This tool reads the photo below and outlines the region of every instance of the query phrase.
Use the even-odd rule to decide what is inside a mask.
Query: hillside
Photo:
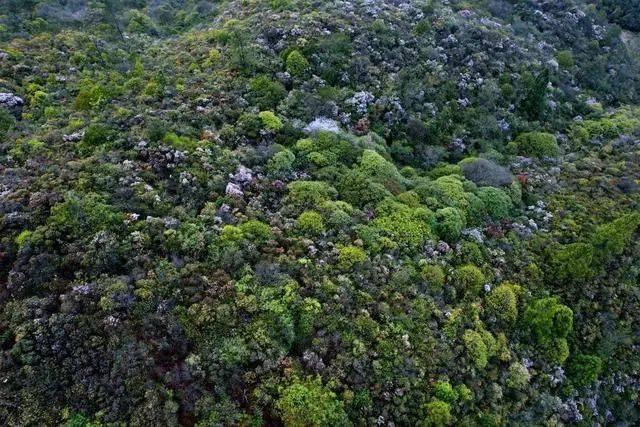
[[[132,426],[178,425],[393,426],[638,425],[640,418],[640,5],[637,0],[386,0],[326,1],[298,0],[8,0],[0,3],[0,417],[1,425]]]

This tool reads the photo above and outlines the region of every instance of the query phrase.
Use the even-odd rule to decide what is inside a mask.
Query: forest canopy
[[[0,425],[122,426],[126,425],[243,426],[389,426],[636,425],[640,424],[640,6],[637,0],[365,0],[343,1],[279,0],[5,0],[0,7]]]

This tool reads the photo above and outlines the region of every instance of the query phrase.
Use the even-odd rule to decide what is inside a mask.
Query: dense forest
[[[511,426],[632,426],[640,423],[640,0],[1,0],[0,13],[0,424],[10,426]]]

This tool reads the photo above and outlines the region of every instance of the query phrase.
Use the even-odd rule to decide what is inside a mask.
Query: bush
[[[274,154],[269,160],[267,164],[267,170],[272,174],[276,176],[286,172],[290,171],[292,167],[295,160],[295,155],[289,149],[284,149]]]
[[[505,283],[493,289],[486,297],[486,307],[489,314],[495,316],[498,321],[504,325],[510,325],[516,322],[518,314],[517,301],[518,303],[517,294],[520,290],[518,285],[507,283]]]
[[[436,222],[436,230],[439,237],[443,240],[450,242],[458,240],[465,225],[465,221],[462,213],[458,209],[451,207],[447,207],[442,209],[437,210],[435,214]]]
[[[428,285],[432,287],[437,289],[441,289],[444,285],[445,281],[445,274],[443,270],[440,266],[433,264],[427,264],[422,267],[421,274],[422,278],[426,281]]]
[[[110,141],[113,135],[113,131],[106,126],[101,124],[94,123],[89,125],[85,131],[83,139],[83,143],[87,146],[94,147],[105,144]]]
[[[436,400],[431,402],[426,405],[427,413],[427,417],[421,425],[431,427],[431,426],[436,427],[446,426],[451,424],[453,420],[451,413],[451,408],[449,404],[440,400]]]
[[[297,380],[282,392],[280,397],[274,405],[286,426],[295,427],[315,426],[319,427],[326,426],[344,426],[348,424],[347,417],[342,404],[333,392],[324,387],[319,378],[313,379],[308,378],[304,380]]]
[[[458,393],[454,389],[451,384],[447,381],[438,381],[434,386],[434,393],[435,397],[441,400],[451,404],[455,403],[458,398]]]
[[[0,107],[0,138],[3,138],[7,133],[7,132],[13,128],[15,121],[14,116],[5,109]]]
[[[513,177],[509,171],[509,170],[486,159],[480,158],[465,162],[460,166],[465,178],[480,186],[500,187],[505,186],[509,186],[513,181]]]
[[[77,110],[84,111],[90,110],[97,107],[106,99],[106,95],[104,90],[100,86],[96,85],[90,85],[80,90],[76,98],[75,105]]]
[[[123,219],[123,215],[115,211],[112,206],[105,203],[102,197],[95,194],[78,195],[74,194],[69,194],[64,201],[55,205],[51,209],[51,214],[48,220],[48,224],[51,229],[61,235],[66,239],[80,238],[86,235],[95,235],[98,231],[105,230],[116,230],[122,226]]]
[[[512,209],[513,204],[508,194],[503,190],[492,187],[480,187],[475,193],[482,202],[487,213],[491,219],[498,221],[508,217]]]
[[[528,306],[523,315],[523,319],[524,323],[530,331],[535,342],[540,345],[544,353],[544,357],[551,362],[563,363],[568,355],[568,349],[566,338],[573,329],[573,313],[569,307],[559,304],[556,298],[551,297],[536,300]]]
[[[263,122],[261,118],[257,115],[249,113],[244,113],[240,115],[236,123],[236,129],[239,135],[243,135],[247,138],[254,140],[258,139],[260,136],[260,132],[263,128]]]
[[[256,220],[249,220],[249,221],[242,223],[239,227],[243,235],[243,237],[255,242],[264,243],[272,238],[272,233],[270,227],[266,224],[260,221]]]
[[[366,252],[362,249],[355,246],[350,245],[348,246],[343,246],[339,247],[338,261],[338,265],[341,269],[346,270],[350,269],[356,265],[360,264],[367,260],[367,256]]]
[[[372,180],[381,184],[386,188],[393,193],[399,193],[404,187],[404,178],[399,172],[394,164],[388,161],[375,151],[371,150],[364,150],[358,169],[360,171]]]
[[[293,50],[286,56],[286,69],[292,76],[297,77],[301,76],[309,69],[309,64],[306,58],[297,50]]]
[[[572,52],[568,50],[563,50],[559,52],[558,53],[556,57],[558,63],[560,67],[564,69],[568,69],[572,68],[575,64],[575,61]]]
[[[568,367],[568,374],[574,384],[579,387],[583,387],[588,386],[594,382],[595,382],[602,370],[602,361],[598,356],[588,355],[576,355],[571,358]]]
[[[508,372],[506,381],[506,385],[510,388],[516,390],[524,390],[528,387],[531,376],[527,368],[522,364],[518,362],[515,362],[510,365]]]
[[[596,273],[593,269],[594,249],[591,245],[584,243],[573,243],[571,244],[561,245],[555,249],[551,257],[551,262],[556,279],[560,281],[574,281],[584,279],[592,276]]]
[[[363,172],[356,170],[350,170],[339,180],[338,187],[341,199],[355,206],[362,207],[369,205],[375,205],[391,195],[387,189],[382,185],[373,181]]]
[[[286,98],[287,92],[284,86],[280,83],[271,79],[267,76],[261,75],[250,80],[249,85],[251,93],[250,94],[250,99],[260,108],[264,110],[276,107],[282,99]]]
[[[378,217],[372,221],[372,225],[378,228],[390,239],[397,244],[407,248],[415,248],[419,247],[432,237],[432,226],[434,222],[434,217],[432,212],[425,208],[414,208],[390,200],[386,200],[379,204],[376,210]]]
[[[555,136],[551,134],[542,132],[521,133],[514,141],[508,144],[507,149],[510,153],[530,157],[541,157],[545,156],[550,157],[558,156],[560,151]]]
[[[463,336],[463,340],[467,352],[477,369],[484,369],[488,362],[489,354],[486,343],[485,343],[481,334],[473,330],[466,330]]]
[[[336,190],[327,183],[320,181],[294,181],[288,185],[289,194],[287,199],[297,207],[313,207],[317,206],[323,202],[332,199],[336,196]]]
[[[258,114],[265,128],[270,131],[276,132],[280,130],[283,126],[282,121],[271,111],[263,111]]]
[[[592,239],[592,243],[598,256],[605,259],[611,259],[622,254],[631,242],[640,224],[640,214],[636,213],[625,215],[611,222],[598,227]]]
[[[296,225],[303,232],[311,234],[319,234],[323,232],[325,228],[323,217],[318,212],[314,211],[305,211],[298,217]]]
[[[469,264],[457,268],[454,272],[453,277],[453,281],[458,291],[464,294],[465,293],[478,294],[485,282],[485,276],[479,268],[473,265]]]

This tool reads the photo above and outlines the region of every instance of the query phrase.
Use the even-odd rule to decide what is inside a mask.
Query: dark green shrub
[[[500,189],[492,187],[480,187],[475,193],[483,203],[487,213],[491,219],[498,221],[508,217],[513,207],[512,200],[506,192]]]
[[[640,214],[635,213],[625,215],[609,223],[599,226],[592,238],[592,244],[599,258],[611,259],[622,254],[631,242],[640,224]]]
[[[0,107],[0,138],[3,138],[12,127],[14,126],[15,120],[12,114],[11,114],[6,110]]]
[[[446,207],[435,212],[436,224],[436,229],[437,233],[440,238],[449,242],[453,242],[459,239],[461,232],[465,225],[463,214],[458,209],[451,207]]]
[[[555,278],[561,281],[576,281],[590,277],[595,274],[593,263],[594,259],[594,247],[586,243],[573,243],[571,244],[561,245],[551,254],[551,263],[554,269]]]
[[[578,354],[572,357],[569,362],[567,371],[569,376],[574,384],[579,387],[583,387],[591,385],[598,377],[602,370],[602,361],[598,356]]]
[[[467,293],[474,294],[478,294],[485,282],[485,276],[479,268],[473,265],[469,264],[457,268],[453,274],[453,282],[458,290],[463,294]]]
[[[509,186],[513,181],[513,177],[509,171],[509,170],[486,159],[480,158],[479,158],[468,161],[461,162],[460,168],[466,179],[471,181],[480,186],[500,187],[505,186]]]
[[[262,75],[251,79],[249,83],[250,91],[250,99],[261,109],[266,110],[275,108],[281,100],[285,98],[287,94],[285,87],[279,82],[272,80],[267,75]]]
[[[443,270],[440,266],[433,264],[427,264],[422,267],[421,272],[422,277],[427,283],[431,287],[436,289],[440,289],[444,286],[445,280],[445,274]]]
[[[558,52],[556,56],[557,61],[560,67],[564,69],[568,69],[572,68],[575,64],[575,60],[571,51],[567,50],[563,50],[559,52]]]

